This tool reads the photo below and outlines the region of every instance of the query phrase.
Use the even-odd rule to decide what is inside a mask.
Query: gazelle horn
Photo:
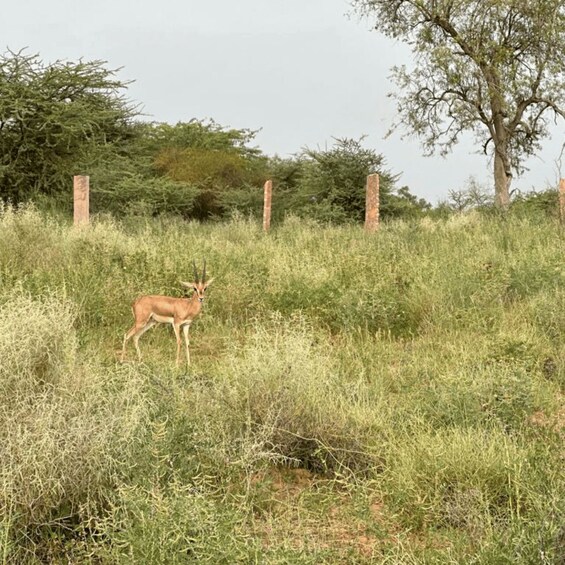
[[[198,283],[199,281],[199,277],[196,265],[194,259],[193,262],[193,266],[195,281],[195,283]]]
[[[206,281],[206,259],[204,259],[203,265],[202,282],[203,283],[207,282]]]

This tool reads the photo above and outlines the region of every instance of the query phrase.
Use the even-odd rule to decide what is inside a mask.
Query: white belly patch
[[[157,314],[153,314],[152,316],[154,320],[160,323],[168,323],[172,324],[174,322],[174,318],[172,317],[166,316],[162,316]]]

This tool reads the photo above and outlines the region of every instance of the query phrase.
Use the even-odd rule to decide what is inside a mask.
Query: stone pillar
[[[89,222],[89,176],[79,175],[74,176],[74,226],[83,225],[87,225]]]
[[[264,203],[263,226],[263,231],[268,232],[270,227],[271,215],[272,189],[272,180],[265,181],[264,190]]]
[[[373,232],[377,230],[379,226],[379,184],[380,180],[378,174],[372,174],[367,177],[366,192],[366,204],[365,227],[366,232]]]

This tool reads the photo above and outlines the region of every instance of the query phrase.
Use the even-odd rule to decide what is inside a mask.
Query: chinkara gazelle
[[[177,342],[177,348],[176,365],[179,365],[181,342],[180,332],[182,328],[184,335],[187,362],[190,366],[189,339],[189,329],[192,322],[200,313],[206,289],[212,283],[213,279],[206,281],[206,261],[204,260],[202,275],[200,279],[196,265],[193,260],[194,276],[194,282],[179,282],[184,286],[194,291],[190,298],[177,298],[159,295],[144,295],[137,299],[132,305],[135,322],[133,326],[124,336],[121,360],[125,360],[126,346],[129,339],[133,337],[139,361],[141,361],[141,354],[138,342],[141,336],[148,330],[158,323],[170,323],[173,327]]]

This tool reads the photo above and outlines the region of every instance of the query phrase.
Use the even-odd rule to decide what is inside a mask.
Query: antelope
[[[138,342],[141,336],[148,330],[158,323],[170,323],[173,327],[177,342],[176,366],[179,366],[181,342],[180,332],[182,327],[185,342],[187,365],[190,365],[189,340],[189,329],[191,324],[201,311],[205,292],[214,279],[206,280],[206,261],[204,260],[202,275],[200,279],[196,265],[193,260],[194,282],[188,282],[178,281],[184,286],[194,291],[190,298],[177,298],[159,295],[143,295],[132,304],[132,309],[135,321],[133,327],[124,334],[121,362],[125,360],[126,346],[129,339],[133,337],[139,361],[141,361],[141,354]]]

